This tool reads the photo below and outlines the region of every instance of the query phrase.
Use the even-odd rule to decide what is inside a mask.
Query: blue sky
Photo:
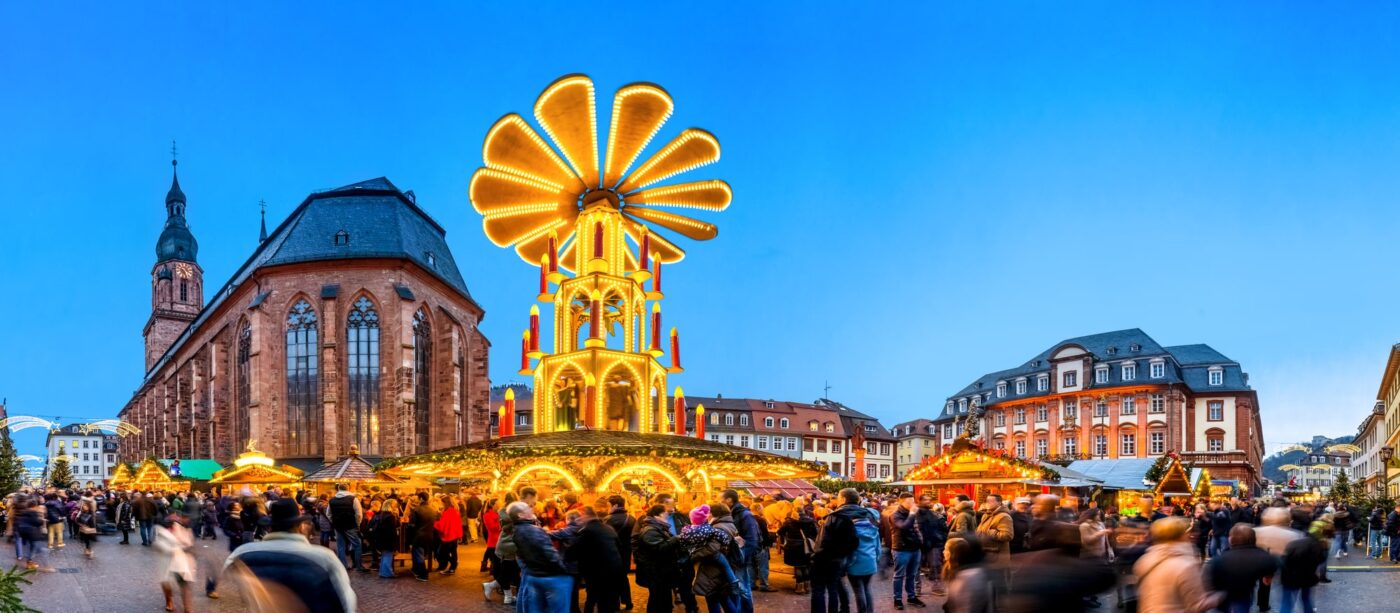
[[[1033,3],[974,13],[918,3],[860,7],[805,2],[713,9],[698,5],[546,3],[526,12],[445,2],[389,8],[357,3],[246,3],[231,11],[174,2],[133,5],[66,3],[60,8],[7,4],[0,13],[0,183],[8,187],[0,267],[0,391],[14,414],[97,418],[115,415],[143,376],[141,329],[149,312],[148,278],[169,180],[169,140],[180,140],[181,178],[208,285],[219,287],[256,245],[258,199],[266,199],[274,225],[312,190],[388,175],[441,222],[499,350],[491,356],[494,382],[515,381],[512,341],[524,324],[536,276],[511,253],[488,244],[465,195],[486,129],[504,112],[527,112],[542,87],[566,72],[589,73],[603,98],[632,80],[658,82],[674,95],[677,111],[660,138],[697,125],[719,136],[725,157],[692,177],[726,179],[737,194],[714,242],[686,245],[692,257],[667,272],[666,323],[682,329],[688,371],[674,380],[692,393],[812,400],[830,380],[832,396],[893,422],[937,413],[943,399],[983,373],[1013,366],[1065,337],[1139,326],[1163,344],[1208,343],[1244,365],[1261,397],[1266,444],[1352,432],[1374,399],[1388,346],[1400,339],[1393,239],[1400,224],[1400,31],[1394,6],[1326,7],[1274,3],[1184,4],[1151,8]],[[40,449],[42,434],[18,434],[26,452]]]

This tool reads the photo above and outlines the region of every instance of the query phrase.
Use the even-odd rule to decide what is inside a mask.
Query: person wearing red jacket
[[[496,500],[492,498],[485,501],[481,515],[484,534],[482,536],[486,542],[485,552],[481,561],[480,572],[495,572],[495,568],[499,561],[495,551],[500,535],[500,520],[499,513],[496,507]]]
[[[440,569],[439,573],[445,576],[455,574],[458,563],[457,553],[458,543],[463,534],[460,512],[458,510],[458,501],[456,495],[446,495],[443,500],[443,511],[435,525],[441,541],[438,551],[438,564]]]

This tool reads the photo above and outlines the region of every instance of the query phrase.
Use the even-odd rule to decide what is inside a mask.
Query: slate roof
[[[319,469],[309,474],[302,480],[308,482],[380,482],[393,482],[397,479],[383,477],[374,470],[374,464],[357,455],[347,455],[333,462],[326,464]]]
[[[386,178],[380,177],[336,188],[312,193],[268,236],[222,288],[218,290],[191,324],[146,374],[147,383],[226,300],[260,268],[306,262],[382,258],[409,260],[436,277],[470,301],[472,297],[445,241],[445,230],[413,201]],[[344,244],[337,244],[336,234],[343,230],[349,238]]]
[[[1056,382],[1052,380],[1047,391],[1037,391],[1036,381],[1039,376],[1052,374],[1051,357],[1065,347],[1077,345],[1090,353],[1094,364],[1109,364],[1107,382],[1097,383],[1093,370],[1082,374],[1081,387],[1085,390],[1135,384],[1183,384],[1194,391],[1217,392],[1251,390],[1239,364],[1204,343],[1169,347],[1162,346],[1139,328],[1134,328],[1072,338],[1059,342],[1018,366],[984,375],[951,396],[952,411],[946,403],[937,420],[945,421],[966,413],[966,409],[959,406],[959,400],[980,396],[983,406],[1055,394]],[[1165,360],[1166,367],[1162,378],[1151,378],[1149,368],[1153,358]],[[1123,380],[1121,364],[1128,361],[1137,363],[1137,377],[1130,381]],[[1223,372],[1222,385],[1208,385],[1210,367],[1220,367]],[[1006,397],[997,398],[995,392],[998,381],[1007,383]],[[1015,381],[1021,378],[1026,378],[1026,393],[1016,394]]]

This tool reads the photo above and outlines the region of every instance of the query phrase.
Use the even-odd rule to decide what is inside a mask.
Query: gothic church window
[[[236,355],[236,403],[237,411],[235,417],[235,443],[240,449],[251,436],[250,419],[249,415],[251,386],[250,381],[251,331],[250,322],[244,321],[238,333]]]
[[[415,371],[414,440],[414,453],[423,453],[429,451],[431,404],[431,383],[432,348],[431,325],[425,310],[421,309],[415,313],[412,321]]]
[[[379,316],[373,304],[367,297],[362,296],[353,303],[346,325],[347,349],[346,353],[350,427],[351,442],[359,446],[360,454],[379,455],[380,407],[380,337]]]
[[[319,390],[318,347],[317,339],[318,323],[316,313],[307,301],[299,300],[288,313],[285,332],[287,390],[286,397],[287,449],[290,457],[314,456],[321,454],[321,410]]]

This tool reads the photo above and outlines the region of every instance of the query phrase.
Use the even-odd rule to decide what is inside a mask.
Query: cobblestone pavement
[[[165,562],[157,552],[138,544],[118,545],[119,538],[105,537],[96,545],[96,559],[85,559],[77,543],[52,553],[52,561],[59,573],[34,575],[34,585],[25,589],[25,603],[45,613],[83,613],[99,611],[114,613],[163,611],[163,599],[157,582]],[[396,579],[379,579],[374,573],[350,575],[363,612],[434,612],[438,611],[508,613],[513,609],[498,603],[484,603],[480,585],[487,578],[477,571],[483,548],[477,544],[460,550],[462,565],[457,575],[446,578],[434,573],[429,583],[414,582],[403,568]],[[1322,586],[1315,592],[1319,611],[1377,611],[1393,609],[1393,595],[1400,587],[1400,568],[1387,563],[1375,564],[1361,556],[1355,555],[1333,561],[1332,584]],[[220,567],[227,553],[225,540],[197,542],[202,584],[195,586],[195,610],[219,613],[241,613],[246,611],[238,594],[228,586],[221,590],[221,600],[206,599],[201,591],[205,569]],[[791,570],[775,562],[770,580],[777,593],[756,593],[756,612],[798,613],[810,610],[807,597],[794,595]],[[891,581],[877,581],[874,586],[877,611],[891,611]],[[633,586],[636,611],[645,610],[646,592]],[[941,611],[939,599],[925,598],[930,604],[927,611]],[[1111,596],[1101,611],[1115,611]]]

